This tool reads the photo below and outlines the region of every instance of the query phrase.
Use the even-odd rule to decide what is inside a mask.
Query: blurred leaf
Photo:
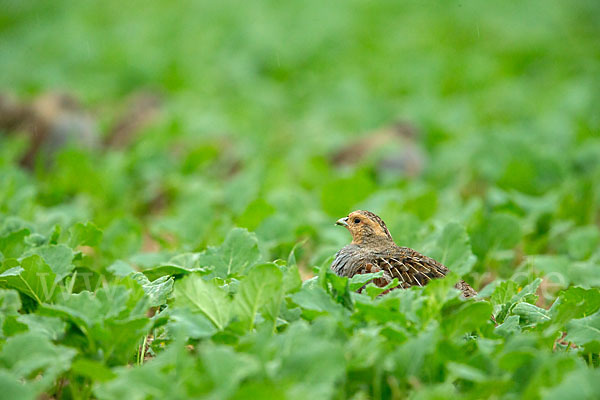
[[[72,261],[74,257],[73,251],[65,245],[60,244],[58,245],[50,245],[38,247],[26,252],[24,256],[35,254],[39,255],[52,270],[56,276],[56,281],[58,282],[71,273],[74,268]]]
[[[579,228],[572,232],[567,236],[565,245],[570,256],[575,259],[582,260],[589,258],[598,247],[600,243],[600,230],[595,226],[588,226]]]
[[[49,339],[39,333],[24,333],[7,339],[0,353],[0,365],[8,370],[18,378],[34,382],[38,393],[49,387],[60,373],[69,369],[72,360],[76,353],[75,350],[67,347],[54,345]]]
[[[40,333],[42,335],[54,341],[61,339],[65,332],[66,324],[62,319],[34,314],[26,314],[18,316],[18,321],[26,325],[30,332]]]
[[[177,308],[170,312],[170,318],[173,322],[169,322],[168,327],[169,330],[173,331],[173,336],[177,337],[180,334],[195,339],[200,339],[210,337],[215,334],[217,330],[211,321],[201,313],[195,313],[186,308]]]
[[[437,239],[435,247],[429,252],[429,256],[435,259],[446,266],[452,271],[461,276],[470,272],[477,259],[471,251],[471,249],[469,237],[464,227],[456,223],[451,223],[446,226]]]
[[[358,172],[353,177],[335,179],[325,184],[322,189],[321,196],[321,201],[324,211],[334,218],[340,218],[347,215],[354,210],[358,203],[367,197],[370,192],[374,189],[374,184],[365,173]]]
[[[217,248],[209,248],[198,256],[198,263],[203,266],[213,266],[216,276],[224,278],[232,274],[241,273],[258,261],[259,253],[256,236],[244,229],[236,228],[230,231],[222,245]]]
[[[78,246],[90,246],[94,247],[99,245],[102,239],[103,234],[101,230],[96,227],[92,222],[87,222],[85,223],[78,223],[69,229],[69,244],[72,248],[76,248]]]
[[[600,289],[585,289],[577,287],[573,287],[561,292],[549,311],[552,318],[552,322],[561,326],[570,320],[589,316],[597,312],[600,307]]]
[[[600,390],[600,370],[594,369],[583,369],[581,368],[566,375],[559,384],[544,391],[544,398],[550,400],[561,400],[566,398],[573,399],[587,399],[591,400],[597,398],[597,395]]]
[[[596,353],[600,351],[600,311],[592,315],[584,318],[571,320],[567,325],[567,331],[568,333],[565,339],[581,346],[586,345],[586,348],[589,348],[591,352]]]
[[[16,258],[20,257],[27,247],[25,239],[30,233],[28,229],[20,229],[20,230],[5,234],[5,235],[0,237],[0,254],[2,254],[5,259],[12,258]]]
[[[82,358],[78,358],[71,364],[71,369],[75,374],[87,377],[91,379],[96,382],[103,382],[108,381],[112,379],[116,376],[112,371],[103,364],[97,361],[89,359]]]
[[[494,251],[513,248],[521,239],[522,235],[521,224],[518,218],[509,214],[499,213],[495,213],[485,219],[478,228],[471,232],[472,244],[474,253],[481,257],[491,251]]]
[[[259,367],[258,362],[246,354],[239,354],[233,351],[230,347],[222,346],[204,346],[199,351],[202,361],[215,388],[213,394],[217,398],[228,398],[237,388],[241,380],[258,371]]]

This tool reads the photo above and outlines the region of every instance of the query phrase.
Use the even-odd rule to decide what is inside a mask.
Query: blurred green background
[[[383,216],[398,243],[426,251],[433,235],[452,220],[466,225],[478,263],[470,279],[479,288],[496,275],[508,277],[528,259],[524,256],[546,253],[588,263],[580,280],[590,279],[597,258],[600,187],[600,2],[521,1],[517,2],[435,1],[170,2],[158,1],[3,1],[0,7],[0,87],[20,102],[31,102],[48,93],[66,92],[77,99],[103,142],[133,95],[147,92],[160,99],[157,113],[126,146],[98,146],[85,150],[75,144],[52,155],[38,154],[31,173],[16,164],[29,147],[27,135],[4,135],[1,139],[0,213],[6,222],[33,225],[37,232],[49,234],[57,223],[65,228],[76,221],[90,219],[106,232],[94,269],[101,270],[117,258],[128,258],[141,266],[165,260],[176,251],[197,250],[220,243],[231,226],[241,226],[257,233],[264,259],[285,258],[298,242],[297,255],[307,274],[349,240],[347,233],[332,226],[336,219],[357,208],[367,208]]]

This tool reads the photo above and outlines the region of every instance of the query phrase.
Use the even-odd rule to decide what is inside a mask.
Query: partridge
[[[449,270],[439,262],[410,248],[397,246],[394,242],[386,225],[382,219],[370,211],[358,210],[339,220],[335,224],[346,227],[352,235],[352,242],[338,251],[330,268],[338,275],[349,277],[360,274],[383,271],[383,276],[374,280],[375,284],[380,287],[384,287],[396,277],[400,283],[399,288],[408,288],[412,286],[424,286],[432,279],[445,277]],[[477,296],[477,292],[468,284],[462,280],[455,284],[465,298]]]

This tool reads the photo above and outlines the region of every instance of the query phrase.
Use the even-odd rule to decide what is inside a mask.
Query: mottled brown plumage
[[[383,220],[370,211],[359,210],[351,213],[347,217],[339,219],[336,224],[344,226],[352,233],[352,242],[337,253],[333,262],[331,268],[337,275],[349,277],[359,274],[383,271],[383,277],[373,280],[376,285],[382,287],[391,282],[394,278],[398,278],[401,288],[407,288],[413,286],[424,286],[432,279],[445,277],[449,269],[435,260],[409,248],[397,246]],[[464,297],[473,297],[478,293],[462,280],[454,286],[462,292]]]

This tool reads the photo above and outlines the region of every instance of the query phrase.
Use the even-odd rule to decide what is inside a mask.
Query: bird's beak
[[[336,221],[336,225],[344,226],[347,227],[349,226],[347,222],[348,221],[348,217],[343,217],[345,218],[340,218],[340,219]]]

